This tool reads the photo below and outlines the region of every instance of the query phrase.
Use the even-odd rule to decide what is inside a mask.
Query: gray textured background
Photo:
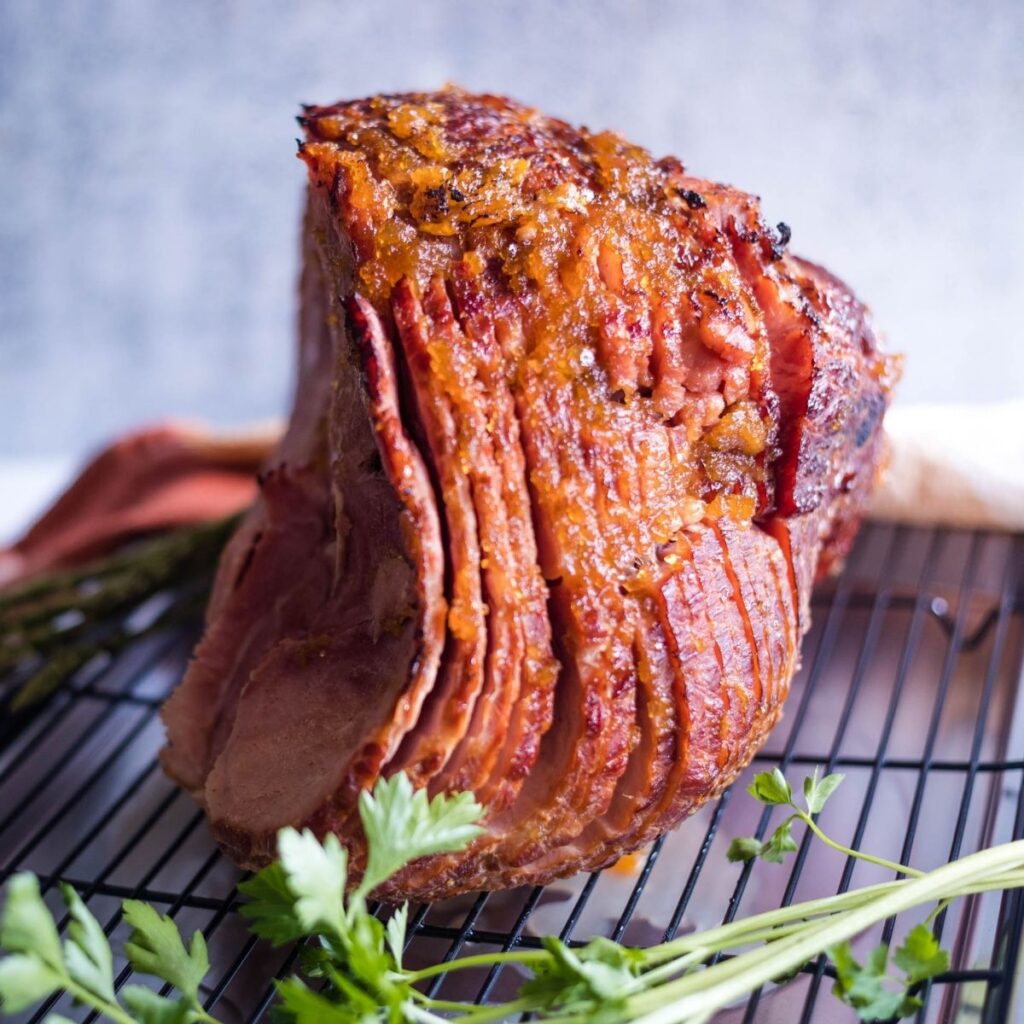
[[[820,2],[642,3],[593,0],[488,2],[266,3],[130,0],[101,3],[2,0],[0,21],[0,455],[80,452],[117,429],[154,416],[196,413],[227,424],[280,411],[290,386],[297,227],[304,172],[293,156],[297,104],[451,81],[506,92],[568,119],[621,130],[658,153],[677,152],[694,170],[759,192],[769,216],[793,226],[793,249],[827,264],[868,299],[895,347],[909,354],[903,400],[1010,397],[1024,394],[1024,341],[1019,314],[1024,291],[1024,8],[1021,2]]]

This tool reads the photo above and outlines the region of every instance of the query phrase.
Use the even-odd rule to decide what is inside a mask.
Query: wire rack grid
[[[747,773],[776,764],[796,780],[817,765],[847,775],[841,790],[822,814],[824,828],[843,842],[925,869],[996,842],[1024,836],[1024,535],[872,525],[864,529],[844,573],[814,595],[814,620],[784,718]],[[203,930],[213,962],[205,1003],[226,1024],[263,1020],[274,998],[273,979],[290,971],[298,950],[275,950],[249,936],[239,913],[238,872],[213,846],[197,808],[162,775],[155,758],[163,737],[158,716],[161,701],[180,676],[196,631],[178,628],[144,639],[112,659],[94,662],[32,719],[0,721],[0,883],[19,869],[35,871],[58,918],[57,879],[73,883],[119,948],[126,934],[119,905],[127,897],[145,899],[176,919],[183,931]],[[480,895],[411,908],[408,962],[415,967],[469,953],[536,945],[546,933],[577,943],[599,934],[640,946],[759,911],[891,877],[805,838],[788,864],[732,865],[724,857],[731,836],[769,833],[776,814],[745,796],[746,777],[674,832],[613,868],[543,887]],[[951,969],[924,990],[918,1021],[993,1024],[1024,1019],[1020,990],[1024,900],[1021,893],[988,894],[954,904],[935,924],[951,955]],[[721,1024],[840,1022],[855,1018],[829,994],[829,967],[819,960],[787,985],[766,989],[720,1015]],[[520,979],[512,967],[436,977],[432,991],[444,999],[510,999]],[[899,935],[924,915],[906,914],[861,938],[858,949]],[[39,1021],[53,1008],[78,1021],[88,1017],[63,999],[18,1019]],[[122,959],[117,965],[119,986],[131,976]]]

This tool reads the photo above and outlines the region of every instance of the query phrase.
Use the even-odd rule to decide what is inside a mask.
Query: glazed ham
[[[432,793],[471,789],[487,810],[486,833],[466,852],[431,857],[407,868],[380,896],[430,898],[530,883],[608,864],[674,826],[735,779],[778,718],[798,660],[813,581],[844,558],[882,458],[881,422],[897,366],[881,352],[865,309],[836,278],[787,252],[788,229],[764,224],[756,198],[692,176],[675,159],[658,160],[614,134],[582,131],[506,100],[452,89],[307,108],[300,154],[310,179],[301,288],[299,379],[290,428],[262,476],[260,496],[223,557],[202,640],[187,675],[165,708],[167,770],[199,799],[224,850],[246,868],[273,857],[276,830],[291,823],[341,835],[358,866],[363,850],[355,808],[359,790],[400,769]]]

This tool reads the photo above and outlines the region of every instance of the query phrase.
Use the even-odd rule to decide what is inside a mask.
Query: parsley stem
[[[926,873],[905,865],[848,847],[832,839],[819,827],[813,817],[797,807],[797,815],[819,839],[831,848],[852,858],[869,862],[897,873],[915,877],[921,877]]]
[[[826,919],[845,911],[869,904],[889,893],[897,892],[912,880],[906,879],[881,883],[855,890],[786,906],[701,932],[690,934],[645,950],[645,962],[652,965],[666,964],[678,957],[707,949],[715,952],[733,949],[755,942],[765,941],[770,942],[818,919]],[[960,886],[944,898],[946,902],[961,897],[1014,888],[1024,888],[1024,867],[1000,872],[992,876]]]
[[[416,1003],[409,1001],[404,1004],[402,1008],[408,1019],[426,1024],[449,1024],[448,1019],[436,1015],[427,1010],[416,1005]]]
[[[500,1020],[538,1008],[535,1001],[527,998],[521,998],[505,1003],[481,1006],[458,1018],[459,1024],[486,1024],[491,1021]]]
[[[829,919],[807,924],[793,935],[672,981],[630,999],[631,1020],[635,1018],[635,1024],[675,1024],[716,1010],[728,1004],[715,997],[723,990],[730,992],[728,1002],[802,965],[828,945],[818,939],[837,919]],[[814,950],[794,962],[791,950],[806,947]],[[740,985],[745,986],[734,996],[730,993]],[[756,984],[751,982],[752,977],[758,979]]]
[[[759,943],[771,943],[803,930],[807,927],[808,921],[800,921],[789,924],[780,924],[752,930],[735,938],[717,942],[705,943],[690,952],[671,960],[666,961],[646,971],[636,979],[638,988],[649,988],[666,980],[672,978],[691,967],[698,966],[717,953],[743,946]],[[653,952],[661,947],[652,947]]]
[[[89,1006],[117,1024],[137,1024],[135,1018],[130,1015],[116,1002],[109,1002],[79,985],[70,978],[64,979],[63,986],[65,992],[76,1000]]]
[[[709,946],[719,949],[734,948],[748,943],[747,936],[793,922],[799,922],[863,905],[876,897],[898,888],[904,881],[890,881],[828,897],[793,904],[699,932],[683,936],[647,950],[645,959],[652,964],[661,963],[678,955]]]
[[[521,950],[517,951],[474,955],[436,964],[414,971],[406,972],[404,976],[407,981],[414,982],[427,979],[456,970],[461,970],[503,963],[517,963],[526,965],[546,963],[551,955],[544,950]]]
[[[465,1013],[474,1011],[479,1008],[478,1004],[456,1001],[434,999],[415,989],[410,989],[411,995],[416,1001],[428,1009],[435,1010],[445,1010]]]
[[[641,974],[636,980],[637,990],[649,988],[675,977],[690,967],[699,966],[717,951],[711,947],[703,946],[689,953],[661,964]]]

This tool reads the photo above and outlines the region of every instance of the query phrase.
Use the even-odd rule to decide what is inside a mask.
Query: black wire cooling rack
[[[1024,536],[873,525],[863,531],[845,573],[815,595],[813,625],[784,718],[750,771],[776,764],[797,780],[816,765],[847,774],[843,786],[823,813],[823,826],[845,843],[924,868],[994,843],[1024,836],[1024,598]],[[34,870],[54,908],[56,879],[74,884],[119,947],[126,931],[118,913],[122,898],[142,898],[173,916],[184,930],[203,929],[213,964],[206,1003],[224,1022],[260,1021],[273,1001],[272,979],[289,971],[297,950],[275,950],[249,937],[238,911],[237,870],[217,852],[193,803],[163,776],[154,758],[161,742],[159,704],[180,675],[196,631],[179,629],[145,639],[107,663],[94,663],[29,722],[0,721],[0,884],[15,870]],[[533,945],[546,933],[580,942],[600,933],[637,946],[780,905],[882,880],[884,872],[805,840],[787,864],[731,865],[724,856],[730,837],[770,831],[773,814],[743,793],[744,780],[673,833],[614,868],[551,885],[412,908],[408,963],[417,966],[466,953]],[[994,893],[955,904],[936,924],[951,955],[951,970],[927,988],[918,1020],[971,1024],[1024,1020],[1021,944],[1024,916],[1022,893]],[[723,1022],[843,1022],[854,1016],[830,996],[826,965],[819,962],[786,986],[764,990],[718,1018]],[[512,967],[436,979],[435,992],[443,998],[508,999],[519,980]],[[921,918],[908,913],[862,938],[863,948],[899,934]],[[82,1020],[65,1000],[22,1019],[40,1021],[49,1008]],[[121,965],[118,984],[131,973]]]

